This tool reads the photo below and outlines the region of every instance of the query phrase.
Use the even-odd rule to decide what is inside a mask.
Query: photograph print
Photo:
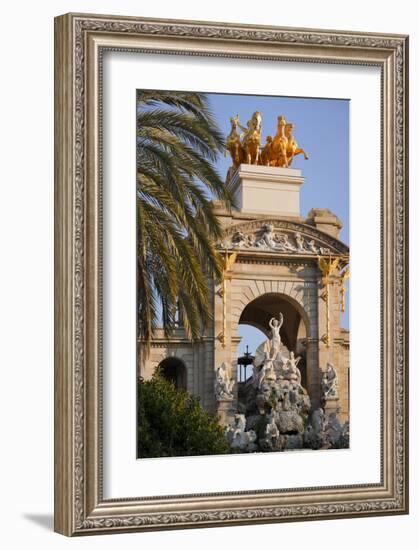
[[[137,455],[139,459],[223,454],[310,451],[350,448],[349,223],[349,100],[339,99],[222,94],[157,90],[137,90],[136,105],[137,335]]]

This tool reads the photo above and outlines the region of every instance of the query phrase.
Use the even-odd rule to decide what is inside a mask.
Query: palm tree
[[[205,94],[198,93],[142,90],[137,92],[137,268],[139,336],[146,356],[160,312],[165,333],[169,336],[176,325],[176,316],[178,310],[188,336],[192,341],[201,335],[203,327],[210,317],[208,277],[220,277],[222,270],[220,257],[213,242],[222,235],[220,225],[215,215],[211,195],[231,206],[231,196],[212,164],[224,147],[224,140],[210,111]]]

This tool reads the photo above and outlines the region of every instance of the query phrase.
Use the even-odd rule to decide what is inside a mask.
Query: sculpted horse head
[[[259,111],[254,112],[251,119],[252,125],[255,131],[261,131],[262,121],[262,113]]]

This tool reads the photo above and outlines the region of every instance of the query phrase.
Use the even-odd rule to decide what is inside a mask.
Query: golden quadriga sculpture
[[[265,146],[261,147],[262,112],[256,111],[245,127],[240,124],[239,115],[230,118],[231,130],[227,138],[226,147],[230,154],[232,159],[232,166],[230,167],[227,179],[229,179],[233,173],[240,164],[248,164],[277,167],[290,167],[296,155],[303,154],[307,161],[308,156],[304,149],[299,147],[293,135],[294,125],[291,123],[287,123],[284,116],[278,116],[277,131],[274,137],[267,135]]]

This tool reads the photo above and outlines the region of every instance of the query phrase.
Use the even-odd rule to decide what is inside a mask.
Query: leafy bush
[[[174,384],[163,378],[160,372],[156,372],[152,379],[146,381],[139,377],[138,382],[138,399],[137,403],[138,425],[137,453],[139,458],[224,454],[229,452],[229,447],[224,434],[224,430],[219,424],[215,415],[210,414],[202,408],[197,397],[192,396],[185,391],[176,389]]]

